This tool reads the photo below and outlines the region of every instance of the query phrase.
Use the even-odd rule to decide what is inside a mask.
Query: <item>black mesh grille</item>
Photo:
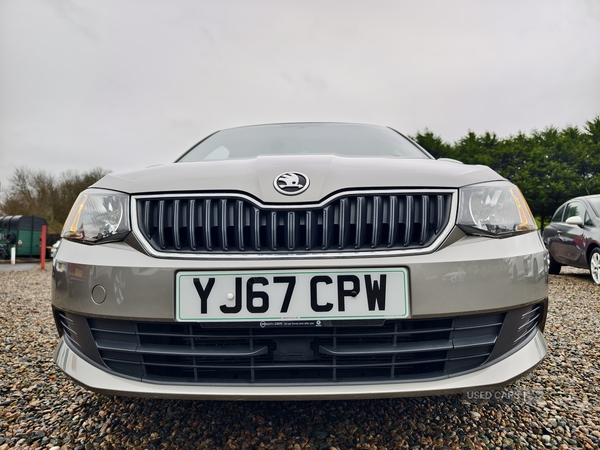
[[[351,194],[338,197],[323,206],[302,208],[262,207],[244,197],[228,196],[203,196],[144,198],[136,200],[137,225],[144,237],[157,252],[179,252],[197,254],[232,252],[240,253],[285,252],[371,251],[397,249],[421,249],[430,246],[448,225],[451,213],[452,194],[448,192],[435,193]]]
[[[70,313],[57,312],[57,321],[70,341],[75,342],[76,348],[92,359],[100,361],[114,372],[148,381],[194,383],[273,383],[300,384],[308,382],[330,383],[349,381],[374,382],[390,380],[421,380],[454,375],[479,367],[490,359],[499,357],[527,340],[541,323],[543,305],[534,305],[509,312],[433,319],[416,319],[363,323],[351,326],[345,324],[314,327],[283,328],[236,324],[223,328],[213,325],[141,322],[84,318]],[[78,335],[69,331],[75,326],[86,330]],[[84,342],[82,336],[87,333],[91,338],[88,345]]]

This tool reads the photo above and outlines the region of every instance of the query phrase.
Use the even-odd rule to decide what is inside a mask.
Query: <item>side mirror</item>
[[[573,225],[581,227],[583,225],[583,221],[581,217],[579,216],[571,216],[573,217],[569,217],[566,221],[567,224]]]

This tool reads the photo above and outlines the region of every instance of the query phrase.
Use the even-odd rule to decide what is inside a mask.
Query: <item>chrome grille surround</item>
[[[457,208],[456,189],[408,189],[387,190],[355,190],[339,192],[318,203],[302,204],[264,204],[249,195],[238,193],[181,193],[132,196],[132,227],[144,249],[155,257],[180,259],[231,258],[241,259],[382,256],[428,253],[438,248],[454,226]]]

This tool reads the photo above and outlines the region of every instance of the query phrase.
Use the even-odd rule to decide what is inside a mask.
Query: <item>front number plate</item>
[[[321,271],[300,271],[296,272],[276,271],[246,272],[179,272],[176,277],[176,320],[181,321],[204,322],[235,321],[263,321],[398,318],[409,317],[408,277],[407,269],[387,268],[375,270]]]

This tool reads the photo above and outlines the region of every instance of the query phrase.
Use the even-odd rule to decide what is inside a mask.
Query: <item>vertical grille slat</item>
[[[245,216],[244,215],[244,202],[241,200],[237,200],[235,204],[236,205],[235,218],[235,246],[237,250],[243,251],[245,250],[244,235]]]
[[[155,198],[144,196],[136,200],[137,232],[158,252],[174,252],[198,254],[280,252],[292,252],[299,253],[316,251],[335,252],[427,249],[450,227],[453,191],[431,193],[397,192],[349,193],[318,206],[262,206],[246,198],[227,195],[166,196]]]
[[[399,215],[398,210],[398,196],[391,196],[389,204],[389,223],[388,244],[388,248],[395,246],[397,242],[398,228]]]
[[[349,233],[350,223],[350,206],[348,198],[344,198],[340,200],[339,209],[339,249],[345,248],[348,244]]]
[[[305,217],[306,225],[305,223],[306,233],[306,250],[312,250],[316,246],[317,226],[317,215],[314,211],[308,210]]]
[[[166,249],[165,232],[165,200],[159,201],[158,218],[158,232],[159,244],[161,249]]]
[[[269,246],[271,250],[276,251],[277,249],[277,212],[271,211],[268,216],[267,233],[268,238]]]
[[[435,232],[436,236],[441,230],[443,224],[444,216],[444,200],[443,196],[439,195],[436,196],[437,201],[436,222]]]
[[[429,219],[428,221],[429,205],[429,196],[421,196],[421,215],[420,219],[421,225],[421,230],[419,240],[419,245],[423,245],[426,239],[428,231]]]
[[[323,208],[322,229],[322,244],[323,250],[329,249],[332,244],[332,238],[334,226],[334,206],[330,205]]]
[[[226,251],[229,249],[228,243],[227,230],[228,223],[227,218],[227,209],[228,203],[226,199],[221,199],[219,203],[218,231],[219,243],[220,248]]]
[[[405,205],[404,215],[405,225],[405,230],[403,242],[404,247],[406,247],[411,243],[412,237],[413,226],[414,214],[414,197],[411,195],[406,196]]]
[[[287,233],[287,237],[286,241],[288,250],[293,251],[296,247],[296,229],[297,231],[296,222],[296,212],[290,211],[287,215],[287,221],[286,225]]]
[[[152,210],[150,201],[143,202],[144,206],[143,213],[143,222],[142,229],[144,233],[146,238],[151,238],[152,234],[153,226],[152,220],[151,211]]]
[[[382,219],[383,213],[383,207],[382,200],[381,196],[373,196],[373,219],[372,221],[373,227],[372,231],[371,248],[375,248],[379,246],[381,242],[381,237],[383,221]]]
[[[205,199],[203,206],[203,229],[204,245],[207,250],[211,251],[213,247],[212,246],[211,228],[212,206],[210,199]]]
[[[355,245],[355,249],[359,249],[364,245],[366,234],[366,213],[367,215],[365,197],[359,196],[356,200],[356,222]]]
[[[196,222],[196,208],[195,210],[196,201],[193,199],[191,199],[188,204],[188,238],[189,246],[192,251],[195,251],[197,248],[195,236]]]
[[[175,200],[173,203],[173,210],[174,208],[173,215],[173,243],[176,250],[181,250],[182,246],[180,236],[180,221],[181,217],[180,204],[180,200]]]
[[[260,233],[261,223],[260,211],[257,207],[252,207],[251,212],[252,216],[250,220],[251,244],[252,248],[256,251],[260,251],[261,249]]]

